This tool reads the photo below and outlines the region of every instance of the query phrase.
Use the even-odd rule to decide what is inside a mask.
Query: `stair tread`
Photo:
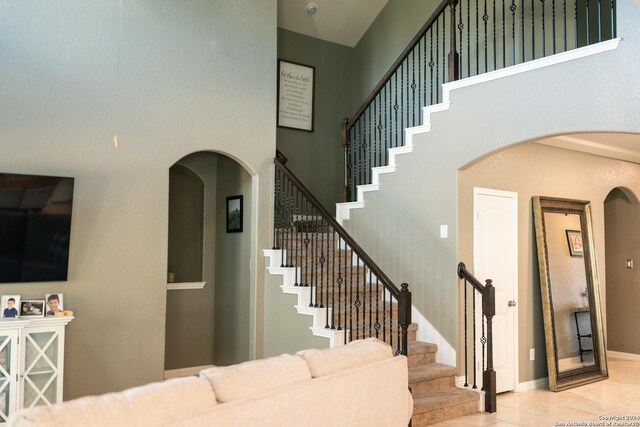
[[[408,354],[411,355],[418,354],[433,353],[437,352],[437,348],[438,348],[436,344],[419,341],[408,341]]]
[[[451,387],[444,390],[432,392],[428,394],[416,396],[413,396],[414,408],[413,414],[415,415],[443,408],[446,408],[478,401],[482,397],[480,393],[457,387]]]
[[[408,368],[409,380],[409,385],[424,380],[433,380],[456,375],[456,368],[451,366],[435,362],[426,364],[412,366]]]

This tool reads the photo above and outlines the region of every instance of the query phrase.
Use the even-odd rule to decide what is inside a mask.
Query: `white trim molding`
[[[214,365],[204,365],[200,366],[196,366],[169,370],[164,370],[164,380],[175,378],[191,376],[197,376],[201,370],[209,368],[214,367]]]
[[[611,350],[607,350],[607,356],[613,358],[629,361],[640,361],[640,354],[628,353],[615,351]]]
[[[540,378],[533,380],[525,382],[521,382],[516,385],[515,392],[523,392],[530,391],[538,389],[548,389],[548,377],[543,377],[545,378]]]
[[[167,283],[167,290],[184,290],[203,289],[207,282],[184,282],[180,283]]]

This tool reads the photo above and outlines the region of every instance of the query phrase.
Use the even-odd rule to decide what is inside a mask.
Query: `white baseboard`
[[[640,356],[639,354],[631,353],[619,352],[617,351],[607,350],[607,354],[609,358],[610,357],[623,360],[634,361],[640,361]]]
[[[532,381],[522,382],[517,384],[515,390],[517,392],[523,392],[530,391],[538,389],[548,389],[548,377],[543,377],[545,378],[540,378]]]
[[[198,375],[201,370],[209,368],[215,365],[203,365],[201,366],[197,366],[177,369],[169,370],[164,370],[164,380],[175,378],[191,376]]]

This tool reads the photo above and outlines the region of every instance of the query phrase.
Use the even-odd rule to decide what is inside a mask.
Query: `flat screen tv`
[[[67,281],[70,234],[74,183],[74,178],[0,173],[0,283]]]

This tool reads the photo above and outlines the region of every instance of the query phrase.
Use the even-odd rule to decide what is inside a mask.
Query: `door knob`
[[[512,307],[516,306],[516,302],[514,300],[510,300],[508,303],[508,306],[511,307]]]

